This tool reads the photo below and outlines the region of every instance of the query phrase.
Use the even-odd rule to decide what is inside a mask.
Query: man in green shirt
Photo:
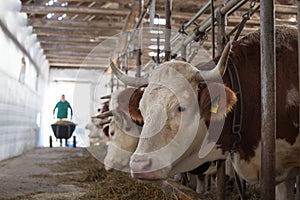
[[[57,118],[60,119],[69,117],[68,116],[68,108],[70,108],[71,114],[71,118],[72,120],[73,113],[72,109],[68,101],[65,100],[65,95],[63,94],[60,101],[57,103],[53,111],[53,116],[55,113],[55,109],[58,108],[57,114]]]

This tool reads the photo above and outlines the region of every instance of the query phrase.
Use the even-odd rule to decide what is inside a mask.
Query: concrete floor
[[[38,148],[17,157],[5,160],[0,162],[0,199],[73,199],[77,199],[85,194],[85,188],[88,186],[82,181],[86,176],[87,166],[81,164],[92,155],[84,148],[55,147],[57,148]]]

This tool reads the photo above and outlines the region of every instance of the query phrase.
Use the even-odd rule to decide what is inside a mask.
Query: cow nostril
[[[151,169],[152,165],[152,161],[151,159],[147,159],[141,160],[133,159],[130,163],[131,170],[135,173],[139,173],[149,171]]]
[[[114,136],[115,132],[113,131],[111,131],[110,134],[112,136]]]

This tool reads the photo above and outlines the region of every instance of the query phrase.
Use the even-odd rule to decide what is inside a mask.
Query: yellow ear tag
[[[210,112],[213,113],[217,113],[219,106],[217,102],[214,102],[211,107]]]

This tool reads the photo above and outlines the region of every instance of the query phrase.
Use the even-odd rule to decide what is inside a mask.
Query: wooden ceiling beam
[[[93,58],[103,58],[101,57],[105,58],[111,56],[111,55],[107,53],[108,54],[100,53],[102,54],[96,53],[92,53],[80,51],[73,51],[57,50],[54,51],[50,50],[44,50],[45,55],[57,55],[74,56],[90,57]]]
[[[78,44],[82,43],[99,44],[104,41],[108,39],[110,39],[114,37],[108,36],[97,37],[97,39],[94,38],[96,37],[83,37],[77,36],[79,37],[73,36],[50,36],[38,35],[38,39],[40,42],[41,43],[76,43],[74,44],[80,43]],[[102,38],[104,39],[101,39]]]
[[[109,64],[109,63],[96,64],[80,63],[64,63],[58,62],[54,62],[52,63],[48,63],[53,67],[62,67],[69,68],[67,67],[76,68],[81,68],[79,67],[88,68],[101,68],[99,69],[107,68]]]
[[[31,14],[42,14],[55,13],[78,14],[98,15],[111,16],[117,16],[124,17],[131,11],[128,9],[117,9],[103,8],[85,7],[81,6],[79,7],[75,7],[67,6],[69,7],[53,6],[49,6],[31,5],[25,4],[27,5],[22,5],[22,7],[21,12],[25,12]]]
[[[60,21],[56,20],[39,19],[31,18],[30,20],[29,18],[28,24],[34,27],[45,27],[49,28],[53,27],[58,28],[75,28],[73,29],[79,28],[98,29],[102,28],[109,29],[121,29],[123,25],[123,23],[119,22],[99,21],[81,21],[63,20]]]
[[[66,60],[58,59],[48,59],[49,63],[56,63],[58,62],[68,64],[91,64],[98,65],[105,64],[109,64],[109,60],[100,60],[92,62],[86,62],[85,60],[81,60],[65,59]]]
[[[89,57],[81,55],[74,54],[72,55],[68,55],[60,54],[53,52],[49,51],[46,57],[48,58],[46,59],[66,59],[64,58],[69,59],[75,59],[79,60],[86,59],[93,61],[94,60],[101,60],[106,59],[106,57],[102,57],[98,56]]]
[[[70,49],[74,48],[74,49],[78,48],[85,49],[92,49],[96,47],[98,45],[92,44],[87,44],[89,43],[77,45],[73,44],[67,44],[53,43],[55,44],[51,43],[45,43],[41,45],[44,50],[51,49],[66,49],[70,48]]]
[[[102,4],[100,3],[106,3],[109,1],[105,0],[68,0],[68,2],[94,2]],[[128,4],[132,2],[132,0],[121,0],[123,1],[117,0],[111,0],[108,2],[113,2],[125,4]]]
[[[70,36],[83,37],[94,38],[100,36],[113,36],[119,33],[119,30],[102,30],[104,29],[98,30],[91,30],[85,29],[87,30],[66,29],[62,29],[48,28],[36,28],[32,31],[35,33],[40,36],[40,35],[47,36]]]
[[[82,57],[78,58],[67,56],[62,58],[50,57],[49,59],[47,56],[47,60],[50,62],[61,62],[65,63],[67,62],[76,63],[74,62],[81,63],[104,63],[109,61],[107,57],[105,58],[98,58],[94,60],[88,59]]]

